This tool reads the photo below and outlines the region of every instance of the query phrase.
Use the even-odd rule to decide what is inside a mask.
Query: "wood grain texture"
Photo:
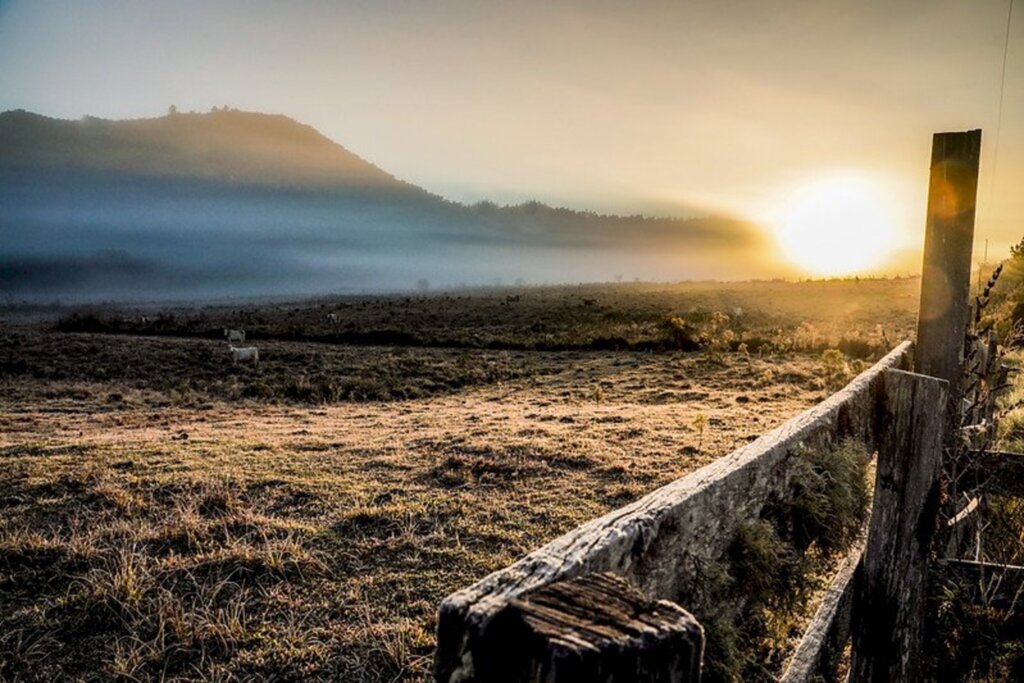
[[[499,683],[572,683],[579,681],[601,681],[605,683],[694,683],[699,682],[704,639],[703,629],[692,615],[671,602],[650,600],[619,576],[601,572],[551,584],[511,601],[494,622],[493,650],[484,657],[477,672],[478,678]]]
[[[925,611],[928,555],[936,525],[940,494],[939,476],[945,420],[944,411],[948,397],[948,382],[931,377],[891,370],[883,375],[882,427],[878,455],[875,492],[861,579],[857,583],[854,605],[853,649],[850,680],[856,683],[870,681],[891,683],[919,680]]]
[[[978,173],[981,148],[981,130],[963,132],[936,133],[933,140],[919,315],[914,370],[919,373],[950,381],[950,398],[958,402],[958,389],[964,362],[964,338],[970,314],[970,283]]]

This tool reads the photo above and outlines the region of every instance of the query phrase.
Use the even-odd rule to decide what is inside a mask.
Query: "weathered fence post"
[[[672,602],[648,599],[622,577],[609,573],[598,573],[552,584],[513,600],[495,620],[493,628],[493,651],[479,659],[477,679],[497,683],[574,683],[580,681],[601,681],[605,683],[699,683],[704,640],[703,629],[693,616]]]
[[[881,430],[873,507],[861,575],[857,584],[854,608],[853,649],[850,680],[855,683],[916,681],[920,679],[920,658],[924,629],[927,565],[940,499],[939,475],[949,383],[932,377],[894,370],[885,372],[880,418]]]
[[[949,381],[948,405],[944,407],[945,423],[942,427],[947,454],[953,452],[964,413],[962,399],[967,388],[963,384],[965,365],[965,338],[970,317],[970,274],[981,141],[981,130],[963,132],[936,133],[933,139],[917,337],[914,368],[916,372]],[[954,528],[949,531],[948,547],[954,555],[960,546],[962,529]],[[957,459],[951,458],[944,464],[951,477],[956,478]]]
[[[921,290],[914,372],[946,380],[950,383],[950,400],[957,400],[964,359],[964,338],[970,314],[970,276],[974,231],[975,211],[981,143],[981,129],[964,132],[936,133],[933,140]]]

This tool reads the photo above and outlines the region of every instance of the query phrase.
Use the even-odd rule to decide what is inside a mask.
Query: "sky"
[[[290,115],[403,179],[454,200],[513,202],[536,198],[551,204],[619,213],[682,214],[725,212],[773,226],[806,187],[822,178],[853,177],[872,184],[894,223],[886,267],[899,270],[912,263],[922,240],[931,133],[976,128],[984,129],[977,237],[997,255],[1024,235],[1024,8],[1019,2],[1012,16],[1001,122],[999,101],[1009,1],[858,2],[702,0],[683,2],[279,2],[0,1],[0,109],[21,108],[56,117],[136,118],[163,115],[169,106],[202,112],[218,105]]]

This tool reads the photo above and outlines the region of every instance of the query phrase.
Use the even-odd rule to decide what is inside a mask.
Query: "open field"
[[[641,283],[465,290],[402,296],[329,297],[315,301],[267,304],[216,305],[199,308],[152,307],[83,309],[62,318],[58,327],[63,331],[183,336],[221,339],[224,327],[245,329],[250,339],[339,343],[361,345],[432,346],[450,348],[528,350],[696,350],[704,340],[735,348],[742,340],[750,351],[820,350],[836,346],[857,357],[880,353],[913,331],[920,283],[918,277],[887,280],[828,280],[801,282],[705,283],[654,284]],[[682,319],[684,327],[671,330],[667,324],[674,318]],[[27,311],[43,314],[48,310],[28,306]],[[55,309],[49,315],[64,315],[67,310]],[[18,313],[18,307],[9,307],[8,314]]]
[[[424,678],[430,671],[435,610],[439,599],[577,525],[705,464],[820,400],[855,371],[855,361],[821,351],[858,338],[865,358],[912,322],[916,280],[825,283],[593,287],[478,293],[448,305],[445,296],[355,299],[259,308],[164,312],[99,312],[73,319],[94,326],[88,332],[54,331],[52,322],[5,326],[0,350],[0,677],[28,680],[133,678],[294,680],[334,676],[358,682]],[[343,322],[354,333],[398,332],[413,335],[392,346],[326,343],[321,305],[363,313]],[[247,314],[262,357],[259,370],[227,362],[224,342],[207,338],[242,321]],[[626,338],[628,347],[592,351],[594,339]],[[672,352],[681,328],[699,350]],[[623,350],[647,340],[665,351],[651,353]],[[173,316],[179,328],[136,329]],[[117,320],[122,327],[101,335],[95,327]]]

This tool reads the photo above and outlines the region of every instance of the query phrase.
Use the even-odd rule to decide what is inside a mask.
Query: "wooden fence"
[[[611,513],[585,524],[475,584],[451,594],[440,605],[435,675],[445,683],[507,681],[698,681],[704,647],[702,627],[685,609],[689,593],[703,568],[723,557],[741,524],[759,518],[770,503],[785,494],[798,467],[797,454],[808,449],[829,449],[851,438],[878,454],[872,513],[862,538],[843,562],[781,679],[789,683],[832,677],[845,644],[852,642],[851,681],[915,681],[923,633],[928,561],[940,497],[939,477],[943,448],[954,436],[951,406],[959,406],[967,307],[980,132],[936,134],[933,149],[918,346],[904,342],[838,393],[736,451]]]

